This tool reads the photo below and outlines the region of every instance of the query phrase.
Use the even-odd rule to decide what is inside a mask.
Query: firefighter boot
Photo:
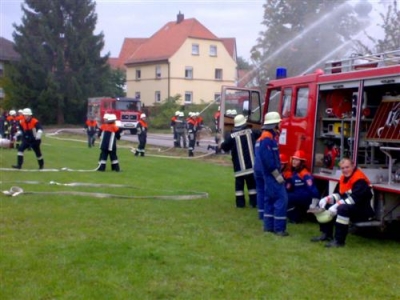
[[[119,163],[116,163],[111,165],[112,171],[119,172],[120,172],[120,168]]]
[[[16,165],[12,165],[12,168],[19,169],[21,169],[23,162],[24,159],[23,156],[18,155],[17,158],[17,163]]]
[[[195,156],[194,155],[193,151],[191,150],[188,151],[188,156],[191,157]]]
[[[136,150],[134,155],[137,156],[139,155],[139,152],[140,151]]]
[[[38,162],[39,168],[40,170],[44,168],[44,162],[43,158],[39,159],[38,158]]]
[[[104,172],[106,169],[106,164],[104,163],[99,163],[99,165],[97,169],[97,171]]]
[[[325,247],[330,248],[344,247],[345,245],[345,240],[348,233],[348,225],[341,224],[339,223],[335,223],[335,239],[325,245]]]
[[[144,151],[140,153],[140,156],[143,157],[145,156],[145,152]]]

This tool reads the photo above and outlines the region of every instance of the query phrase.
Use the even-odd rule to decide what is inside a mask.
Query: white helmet
[[[277,124],[281,122],[281,118],[278,112],[269,112],[265,115],[265,119],[263,124],[266,125],[273,124]]]
[[[16,115],[16,111],[14,110],[10,110],[9,113],[9,115],[14,116]]]
[[[232,110],[228,109],[226,112],[226,115],[232,115]]]
[[[144,113],[143,112],[140,116],[141,120],[143,118],[146,118],[146,114]]]
[[[188,115],[190,117],[194,116],[193,115],[193,112],[189,112]]]
[[[184,117],[184,112],[179,112],[179,117]]]
[[[111,114],[105,113],[103,117],[104,120],[108,120],[108,119],[110,115]]]
[[[237,113],[236,109],[232,109],[231,112],[232,115],[237,115]]]
[[[180,111],[176,111],[175,114],[175,116],[178,116],[180,113]]]
[[[23,110],[21,109],[19,109],[18,112],[19,114],[23,114]]]
[[[117,119],[115,114],[109,114],[107,120],[108,121],[116,121]]]
[[[24,108],[22,114],[25,116],[31,116],[32,114],[32,112],[30,108]]]
[[[241,114],[240,114],[236,116],[235,115],[234,122],[234,126],[237,127],[244,126],[242,125],[246,124],[246,120],[247,121],[245,116]]]

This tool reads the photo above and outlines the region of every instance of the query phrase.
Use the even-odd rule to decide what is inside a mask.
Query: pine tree
[[[100,53],[104,46],[104,37],[102,33],[95,35],[94,32],[97,20],[94,0],[58,0],[46,1],[26,0],[22,6],[23,13],[22,24],[18,26],[14,24],[15,31],[13,35],[15,44],[15,49],[21,56],[21,60],[15,64],[10,74],[13,85],[8,92],[12,98],[16,107],[31,107],[35,114],[45,119],[47,123],[57,123],[57,124],[82,122],[86,115],[87,98],[103,94],[104,87],[110,73],[108,63],[108,54],[102,57]]]
[[[267,0],[263,6],[264,10],[264,18],[262,23],[265,27],[265,31],[261,32],[257,43],[252,49],[252,59],[257,68],[260,86],[265,86],[265,82],[274,77],[277,66],[285,66],[288,70],[288,77],[302,74],[311,67],[316,68],[321,67],[322,63],[315,64],[329,53],[341,49],[341,45],[350,39],[353,34],[360,31],[360,25],[356,18],[352,7],[346,2],[338,0]]]

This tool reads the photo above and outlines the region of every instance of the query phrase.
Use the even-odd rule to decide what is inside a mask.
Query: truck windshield
[[[121,100],[116,102],[116,109],[119,110],[123,111],[127,110],[138,111],[140,110],[140,102],[138,101],[121,101]]]

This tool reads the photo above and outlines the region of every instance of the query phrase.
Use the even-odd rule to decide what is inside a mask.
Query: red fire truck
[[[93,98],[88,98],[88,117],[93,116],[100,125],[104,119],[104,114],[115,114],[117,118],[117,122],[121,128],[125,130],[129,130],[131,134],[136,134],[138,124],[141,112],[141,100],[134,98],[125,98],[97,97]]]
[[[303,149],[307,156],[307,164],[314,177],[322,194],[331,193],[341,174],[338,163],[342,157],[351,157],[367,175],[373,184],[374,190],[374,206],[376,213],[376,221],[359,224],[366,226],[384,226],[386,222],[400,221],[400,50],[380,54],[354,57],[336,61],[327,62],[324,70],[318,70],[311,74],[273,80],[268,83],[264,103],[261,103],[260,91],[254,90],[224,87],[221,94],[221,115],[220,124],[224,124],[222,131],[230,131],[233,125],[233,118],[222,113],[233,107],[248,117],[248,125],[258,129],[261,125],[266,112],[277,111],[282,115],[281,132],[279,140],[280,152],[290,156],[297,150]]]

